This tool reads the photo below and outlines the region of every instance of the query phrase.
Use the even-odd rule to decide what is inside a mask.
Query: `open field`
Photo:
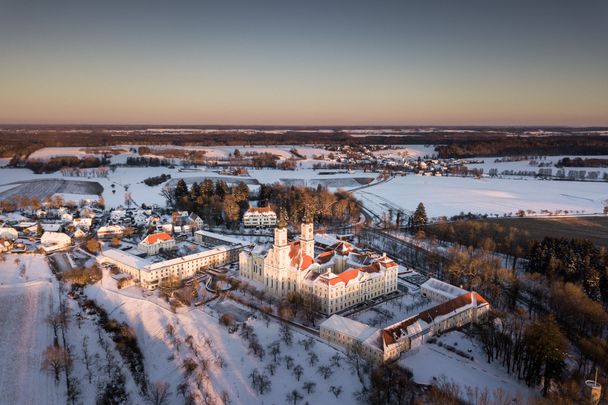
[[[595,216],[591,217],[574,217],[552,218],[522,218],[494,219],[484,220],[481,222],[492,222],[518,228],[527,231],[531,240],[540,240],[547,236],[555,237],[574,238],[582,238],[589,239],[600,246],[608,246],[608,216]]]
[[[550,212],[560,214],[581,214],[602,213],[604,208],[608,203],[608,188],[606,182],[570,182],[529,179],[524,180],[493,178],[438,177],[410,175],[402,177],[396,177],[388,181],[355,192],[355,196],[363,203],[366,208],[379,216],[390,210],[402,209],[406,212],[412,212],[421,201],[425,205],[429,218],[443,216],[449,217],[463,213],[514,216],[518,210],[530,211],[527,215],[546,215]]]
[[[11,199],[18,195],[22,196],[26,196],[30,198],[35,197],[42,199],[53,195],[57,193],[66,194],[101,195],[103,191],[103,187],[98,182],[90,181],[71,180],[59,179],[38,179],[36,180],[28,180],[6,184],[6,186],[15,184],[15,186],[0,192],[0,199]]]
[[[8,255],[5,262],[0,263],[0,333],[0,357],[5,365],[0,369],[0,402],[8,404],[27,403],[66,403],[63,394],[64,386],[56,385],[52,376],[41,370],[43,350],[53,342],[52,327],[45,321],[51,310],[53,295],[53,286],[50,281],[51,273],[43,255]],[[15,262],[17,258],[21,259],[19,264]]]

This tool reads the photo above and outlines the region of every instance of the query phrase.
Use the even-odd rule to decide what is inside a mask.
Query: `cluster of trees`
[[[608,167],[608,159],[594,158],[586,158],[584,159],[579,157],[571,159],[572,158],[565,157],[557,162],[556,165],[558,167],[601,167],[603,168]]]
[[[147,178],[143,181],[145,185],[152,187],[163,183],[172,178],[170,174],[162,174],[159,176],[155,176]]]
[[[515,267],[517,259],[523,257],[528,251],[529,242],[528,241],[529,236],[527,231],[514,227],[504,225],[500,223],[488,221],[475,221],[459,219],[454,221],[441,220],[424,228],[425,237],[435,239],[487,251],[496,251],[513,257],[513,267]]]
[[[155,157],[135,157],[129,156],[126,160],[126,166],[152,167],[169,166],[173,165],[172,160],[168,159],[163,159]]]
[[[97,265],[94,265],[89,267],[76,268],[64,271],[65,272],[58,273],[58,278],[63,281],[79,285],[94,284],[102,279],[102,273],[100,269]]]
[[[608,304],[608,274],[606,270],[608,263],[608,251],[596,247],[592,241],[588,240],[545,237],[542,241],[533,243],[527,257],[528,261],[526,269],[528,272],[544,274],[550,280],[561,279],[581,285],[589,297],[596,301],[602,301]]]
[[[249,190],[247,186],[244,182],[240,182],[232,187],[229,187],[225,181],[221,180],[214,182],[210,179],[206,179],[200,183],[193,183],[189,188],[183,179],[180,179],[174,188],[168,188],[163,191],[169,205],[181,210],[186,210],[197,213],[206,223],[212,226],[225,224],[229,227],[238,226],[243,214],[249,208]]]
[[[524,137],[492,137],[488,139],[462,140],[450,140],[447,144],[436,146],[439,158],[463,158],[485,156],[541,155],[566,155],[570,154],[589,155],[597,155],[608,154],[608,141],[605,137],[588,135],[582,136],[572,136]]]
[[[77,168],[94,168],[102,166],[106,166],[110,163],[108,159],[104,157],[100,158],[93,156],[88,156],[81,158],[73,156],[61,156],[57,157],[52,157],[48,160],[34,159],[29,159],[25,161],[25,166],[37,174],[55,172],[66,167]]]
[[[316,189],[303,187],[285,186],[278,184],[261,184],[259,197],[261,206],[268,205],[285,208],[289,222],[294,225],[300,224],[308,216],[318,224],[328,226],[353,222],[358,220],[361,214],[359,203],[350,193],[343,191],[331,192],[319,185]]]

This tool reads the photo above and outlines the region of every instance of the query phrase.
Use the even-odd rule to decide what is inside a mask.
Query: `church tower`
[[[274,230],[274,252],[276,260],[276,265],[279,270],[287,268],[289,261],[289,247],[287,239],[287,215],[284,209],[281,207],[279,214],[279,220]]]
[[[314,230],[312,222],[303,222],[301,225],[301,233],[300,240],[302,252],[311,257],[314,258]]]

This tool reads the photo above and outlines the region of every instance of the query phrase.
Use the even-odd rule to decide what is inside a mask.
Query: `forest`
[[[284,207],[289,221],[293,226],[298,225],[303,221],[305,214],[313,215],[316,223],[322,226],[342,225],[357,221],[360,216],[360,209],[357,201],[350,193],[343,191],[331,192],[321,186],[316,189],[303,187],[285,186],[278,184],[262,184],[258,197],[258,206],[270,206],[278,212],[278,207]],[[231,187],[223,180],[214,181],[207,179],[199,183],[194,183],[189,187],[181,178],[174,187],[167,187],[162,191],[169,204],[177,209],[186,210],[197,213],[210,226],[225,225],[230,228],[239,228],[243,214],[249,207],[251,197],[247,186],[243,181]]]

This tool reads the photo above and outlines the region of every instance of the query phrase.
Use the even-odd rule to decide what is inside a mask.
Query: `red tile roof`
[[[431,323],[436,318],[450,313],[473,302],[473,298],[475,298],[478,307],[487,303],[487,301],[479,294],[475,292],[469,292],[453,299],[442,303],[436,306],[424,311],[393,326],[384,330],[383,337],[386,345],[396,342],[392,335],[396,335],[397,339],[402,335],[401,330],[406,331],[407,327],[421,320],[427,323]]]
[[[165,232],[160,232],[162,233],[151,234],[146,237],[143,241],[143,243],[152,245],[161,242],[165,241],[169,241],[173,239],[170,235]]]
[[[329,279],[329,284],[333,286],[341,282],[343,282],[347,286],[348,282],[354,279],[358,276],[360,269],[356,268],[358,269],[351,269],[336,275],[336,277]]]

